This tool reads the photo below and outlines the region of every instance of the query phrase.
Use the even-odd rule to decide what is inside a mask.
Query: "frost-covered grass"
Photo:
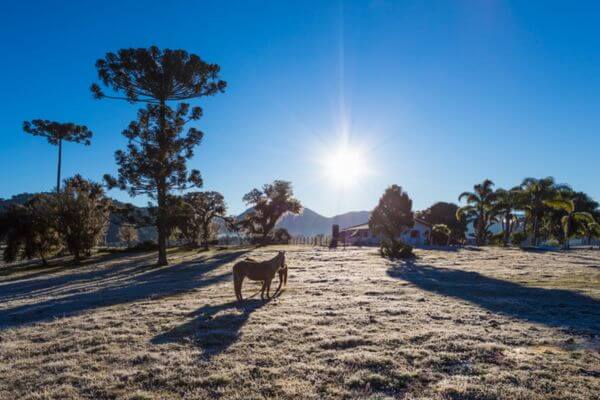
[[[373,248],[335,250],[285,246],[290,267],[288,288],[278,298],[264,304],[256,296],[248,300],[246,313],[235,306],[230,272],[233,262],[242,257],[269,258],[279,247],[242,248],[204,253],[172,252],[170,267],[154,268],[154,254],[101,255],[81,266],[59,265],[40,270],[27,265],[0,268],[0,399],[168,399],[191,398],[256,399],[388,398],[477,399],[592,399],[600,397],[600,251],[588,250],[538,253],[498,248],[418,251],[419,258],[411,263],[394,263],[381,259]],[[244,297],[250,297],[260,287],[245,281]]]

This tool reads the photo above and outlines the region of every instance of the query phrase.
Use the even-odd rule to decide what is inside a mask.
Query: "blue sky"
[[[189,166],[202,170],[206,189],[223,192],[233,214],[243,210],[242,194],[276,178],[293,181],[296,196],[309,208],[328,216],[351,210],[372,209],[386,186],[395,183],[405,187],[418,210],[440,200],[455,201],[458,194],[487,177],[503,187],[513,186],[526,176],[552,176],[600,200],[597,153],[600,148],[600,44],[599,4],[595,2],[513,1],[301,1],[179,2],[125,1],[93,2],[5,2],[0,16],[1,74],[0,197],[51,189],[55,180],[56,149],[37,137],[29,137],[20,130],[23,119],[42,118],[85,124],[94,131],[93,146],[65,145],[63,160],[63,177],[78,173],[99,181],[104,173],[115,173],[114,151],[125,146],[121,131],[135,116],[136,106],[116,101],[93,101],[88,88],[96,79],[95,60],[118,48],[151,46],[185,49],[222,66],[222,78],[228,82],[227,93],[193,102],[204,107],[204,117],[197,125],[206,135]],[[350,186],[339,186],[329,178],[322,163],[346,141],[361,152],[367,174]],[[126,194],[113,189],[109,194],[121,200],[130,200]],[[132,202],[145,205],[146,198],[135,198]]]

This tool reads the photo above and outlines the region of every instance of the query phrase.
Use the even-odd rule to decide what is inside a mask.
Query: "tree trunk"
[[[206,252],[209,248],[208,240],[209,238],[209,226],[205,224],[204,226],[203,224],[203,231],[202,238],[203,244],[203,248]]]
[[[533,246],[537,246],[538,244],[539,226],[538,228],[538,216],[536,215],[534,215],[533,226],[533,235],[532,244]]]
[[[158,243],[158,260],[157,264],[160,266],[164,266],[168,265],[167,254],[167,247],[166,243],[167,237],[165,216],[166,198],[166,194],[163,188],[159,188],[158,193],[158,212],[157,221]],[[159,185],[163,187],[163,184]]]
[[[164,266],[168,265],[167,254],[167,237],[165,216],[166,198],[167,194],[166,185],[166,181],[164,177],[164,171],[160,171],[161,177],[158,179],[157,186],[158,215],[157,220],[158,242],[158,260],[157,264],[160,266]],[[159,154],[162,159],[166,158],[164,146],[166,145],[165,141],[165,101],[160,101],[159,122],[159,127],[160,131],[159,142],[160,149]]]
[[[57,193],[60,193],[60,189],[61,171],[62,149],[62,139],[59,139],[58,146],[58,157],[57,176]]]
[[[503,236],[503,246],[507,248],[509,240],[510,232],[510,219],[508,214],[505,215],[505,219],[503,222],[504,235]]]

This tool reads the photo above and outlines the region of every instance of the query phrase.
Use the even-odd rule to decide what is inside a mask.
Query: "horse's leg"
[[[272,279],[270,279],[266,281],[267,287],[267,299],[270,299],[270,290]]]
[[[243,302],[242,294],[241,290],[244,277],[243,275],[234,275],[234,287],[237,300],[241,303]]]
[[[282,286],[284,278],[283,276],[284,274],[284,269],[280,269],[278,272],[279,279],[279,283],[274,295],[274,296],[280,293]]]
[[[262,281],[261,294],[261,300],[264,300],[264,294],[266,287],[266,281]]]

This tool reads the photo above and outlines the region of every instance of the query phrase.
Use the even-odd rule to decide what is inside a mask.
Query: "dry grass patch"
[[[58,265],[44,270],[12,266],[0,273],[0,399],[188,399],[209,398],[232,399],[395,399],[561,399],[586,400],[600,397],[600,252],[587,250],[535,253],[509,249],[441,251],[419,251],[416,262],[395,264],[378,257],[374,249],[327,249],[285,246],[290,267],[289,284],[281,296],[265,303],[252,296],[260,286],[246,283],[243,297],[249,298],[246,313],[235,306],[230,270],[238,257],[268,258],[279,248],[237,249],[203,253],[174,252],[171,267],[153,267],[151,254],[100,255],[79,268]]]

